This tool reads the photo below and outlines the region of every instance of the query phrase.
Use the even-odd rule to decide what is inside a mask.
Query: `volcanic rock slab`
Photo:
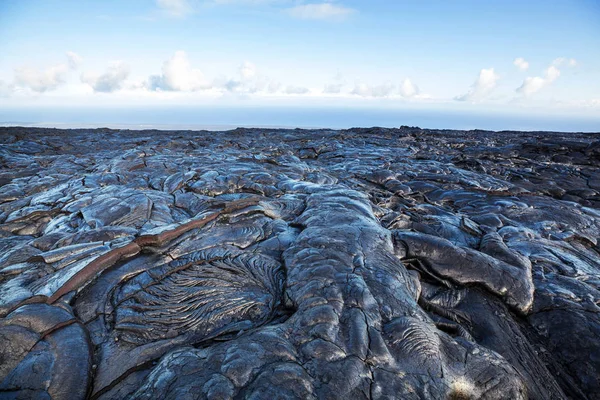
[[[187,131],[67,130],[0,127],[0,399],[540,399],[600,399],[600,135],[583,133],[452,131],[402,127],[398,129],[302,130],[241,129],[225,132]]]

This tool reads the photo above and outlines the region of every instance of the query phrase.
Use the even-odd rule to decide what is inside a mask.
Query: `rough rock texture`
[[[600,399],[600,134],[435,131],[404,127],[399,129],[303,130],[238,129],[230,132],[73,130],[0,127],[0,399],[461,399]]]

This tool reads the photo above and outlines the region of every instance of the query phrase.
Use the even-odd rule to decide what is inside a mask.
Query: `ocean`
[[[32,126],[66,128],[82,128],[105,127],[120,129],[197,129],[224,130],[241,127],[322,128],[341,129],[355,127],[398,127],[403,125],[434,129],[451,129],[468,130],[473,129],[496,130],[547,131],[576,132],[600,132],[600,116],[558,115],[538,115],[483,113],[459,111],[445,111],[394,109],[322,107],[317,108],[267,107],[248,107],[170,106],[160,107],[145,107],[111,108],[84,108],[50,107],[6,108],[0,109],[0,126]]]

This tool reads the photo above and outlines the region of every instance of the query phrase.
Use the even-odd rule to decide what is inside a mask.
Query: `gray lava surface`
[[[28,128],[0,128],[0,399],[510,399],[600,399],[600,134],[532,132],[447,131],[403,127],[338,130],[237,129],[229,132],[177,131],[65,130]]]

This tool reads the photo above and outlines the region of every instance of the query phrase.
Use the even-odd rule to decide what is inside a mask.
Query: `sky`
[[[577,116],[600,120],[600,3],[596,0],[488,0],[393,0],[306,0],[142,0],[114,1],[1,0],[0,5],[0,109],[20,111],[50,107],[64,110],[141,107],[259,107],[379,109],[480,113],[495,115]]]

